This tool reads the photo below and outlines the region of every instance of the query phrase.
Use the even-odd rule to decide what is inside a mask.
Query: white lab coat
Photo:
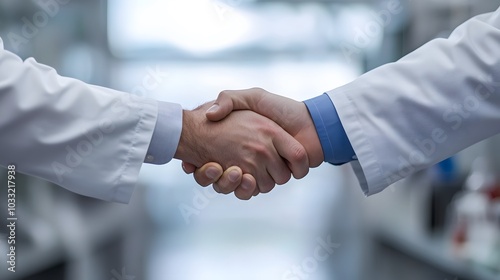
[[[19,57],[3,49],[3,43],[0,38],[0,165],[5,166],[15,164],[17,171],[42,178],[55,183],[77,193],[109,201],[128,202],[135,186],[141,166],[145,158],[157,119],[158,111],[158,101],[143,98],[101,87],[90,85],[74,79],[59,76],[54,69],[37,63],[32,57],[23,62]],[[170,151],[175,151],[180,133],[182,115],[180,105],[167,103],[166,109],[176,116],[166,120],[167,126],[178,127],[172,131],[173,141],[165,141],[171,144]]]
[[[389,185],[410,174],[430,166],[477,142],[500,132],[500,9],[495,12],[478,16],[469,20],[456,29],[448,39],[435,39],[395,63],[385,65],[362,76],[351,83],[328,93],[334,104],[358,159],[352,165],[366,195],[377,193]]]
[[[479,16],[462,25],[447,39],[434,40],[396,63],[386,65],[364,75],[352,83],[329,92],[344,127],[358,158],[352,164],[366,195],[378,192],[399,179],[448,157],[470,145],[500,132],[500,10],[493,13]],[[23,61],[13,54],[3,50],[3,44],[0,40],[0,139],[0,165],[16,164],[18,171],[46,179],[77,193],[110,201],[127,202],[130,198],[147,151],[157,119],[158,109],[156,101],[137,97],[60,76],[51,68],[37,63],[33,58]],[[172,114],[179,116],[170,120],[172,127],[179,127],[181,120],[179,105],[170,103]],[[169,141],[173,147],[177,141]],[[168,149],[175,152],[176,146]],[[173,135],[174,140],[180,135]]]

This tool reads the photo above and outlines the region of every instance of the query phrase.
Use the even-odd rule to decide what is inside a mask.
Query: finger
[[[222,176],[224,171],[223,168],[217,163],[211,162],[204,165],[200,168],[195,171],[194,174],[195,181],[200,185],[203,186],[207,186],[214,183],[218,181],[221,176]]]
[[[187,174],[190,174],[196,171],[196,169],[197,169],[195,165],[188,163],[183,161],[182,163],[182,167],[183,171]]]
[[[277,185],[282,185],[289,181],[291,177],[291,172],[287,164],[283,159],[278,153],[279,152],[274,151],[275,155],[273,155],[269,165],[266,167],[269,174]]]
[[[207,119],[211,121],[219,121],[223,119],[227,116],[234,110],[255,110],[255,102],[263,94],[264,90],[259,88],[251,88],[253,89],[237,90],[227,90],[223,91],[219,94],[217,99],[211,107],[207,110],[206,115]]]
[[[270,174],[266,171],[262,172],[256,175],[255,179],[257,180],[257,189],[258,187],[260,193],[267,193],[271,191],[275,186],[276,185],[274,180]]]
[[[258,192],[257,185],[255,180],[253,176],[249,174],[243,174],[243,178],[242,178],[240,186],[237,187],[234,193],[236,197],[242,200],[248,200],[253,196],[256,191]]]
[[[242,171],[239,167],[235,166],[231,166],[233,167],[229,167],[219,179],[218,181],[214,183],[214,189],[217,189],[219,193],[228,194],[234,192],[236,189],[241,183],[243,175]]]
[[[213,185],[212,185],[215,192],[220,194],[221,192],[218,188],[215,182]]]
[[[253,194],[254,197],[259,195],[260,193],[258,188],[257,187]]]
[[[309,161],[307,153],[304,147],[294,138],[288,134],[284,131],[281,132],[276,134],[276,135],[273,139],[273,143],[278,153],[288,162],[288,166],[292,173],[294,178],[298,179],[302,178],[308,174],[309,170]]]

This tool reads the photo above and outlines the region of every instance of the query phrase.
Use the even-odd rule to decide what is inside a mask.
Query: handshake
[[[174,157],[183,161],[182,166],[186,173],[193,173],[198,184],[205,186],[212,184],[215,191],[226,194],[234,192],[236,197],[246,200],[261,193],[266,193],[272,190],[276,184],[280,185],[288,182],[293,174],[294,178],[299,179],[307,175],[309,168],[319,166],[324,160],[323,152],[315,126],[304,103],[270,93],[260,88],[253,88],[248,90],[222,91],[216,101],[207,103],[192,111],[183,111],[183,126],[180,141]]]

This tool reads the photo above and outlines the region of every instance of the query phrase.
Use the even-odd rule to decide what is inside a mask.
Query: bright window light
[[[227,48],[235,46],[243,40],[249,27],[249,23],[245,14],[236,7],[213,0],[109,0],[109,25],[110,46],[113,51],[118,52],[125,46],[129,49],[134,49],[138,50],[152,48],[176,48],[181,51],[197,54],[203,54],[220,51]]]

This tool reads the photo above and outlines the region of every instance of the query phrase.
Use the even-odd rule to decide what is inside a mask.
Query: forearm
[[[16,164],[19,171],[51,181],[74,192],[107,200],[127,202],[133,190],[157,120],[157,102],[149,99],[135,98],[128,94],[88,84],[72,79],[59,76],[54,69],[37,63],[31,58],[24,62],[15,55],[0,48],[0,66],[5,70],[0,71],[0,110],[2,114],[0,121],[0,134],[4,135],[0,140],[0,165]]]
[[[454,31],[450,38],[434,40],[397,62],[383,66],[364,75],[348,85],[329,92],[359,161],[353,163],[366,194],[372,194],[382,190],[389,185],[412,173],[432,165],[477,142],[500,132],[500,79],[500,56],[497,52],[500,48],[500,10],[492,14],[480,16],[470,20]]]

